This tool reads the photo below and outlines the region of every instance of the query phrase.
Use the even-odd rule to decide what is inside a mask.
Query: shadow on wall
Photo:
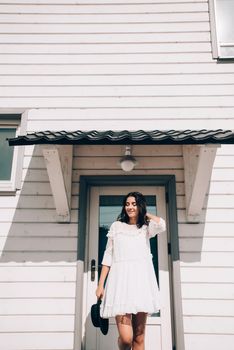
[[[179,219],[180,224],[179,225],[179,241],[180,257],[180,261],[186,263],[197,263],[208,266],[210,263],[210,253],[207,240],[208,237],[215,235],[214,232],[217,232],[217,226],[218,216],[217,218],[213,209],[209,207],[210,186],[209,186],[204,202],[202,211],[199,223],[186,223],[186,217]],[[184,213],[186,213],[186,208],[184,208]]]
[[[31,154],[31,146],[27,146],[25,149],[24,165],[26,174],[24,176],[22,188],[19,197],[13,198],[11,203],[8,208],[7,215],[4,225],[4,238],[2,253],[0,258],[0,262],[72,262],[77,262],[77,236],[78,214],[78,191],[79,181],[77,172],[73,171],[71,223],[57,223],[57,217],[47,172],[41,146],[35,146]],[[199,224],[187,224],[184,216],[185,210],[182,206],[179,210],[179,238],[180,260],[184,262],[199,262],[201,259],[201,252],[203,248],[203,240],[207,230],[211,230],[212,223],[208,222]],[[206,203],[202,216],[202,222],[206,222]]]
[[[77,259],[77,235],[78,213],[78,180],[73,182],[71,221],[70,223],[58,223],[49,181],[41,146],[35,146],[32,155],[30,152],[31,147],[25,150],[24,165],[26,173],[23,180],[22,189],[19,197],[9,197],[10,201],[7,208],[4,226],[4,239],[2,252],[0,262],[43,262],[47,261],[52,262],[75,262]]]
[[[26,146],[25,151],[24,165],[25,170],[22,188],[20,196],[13,199],[9,208],[5,225],[5,241],[2,245],[3,249],[0,262],[9,262],[13,261],[18,262],[43,262],[47,261],[52,262],[75,262],[77,259],[77,235],[78,213],[78,192],[79,180],[77,172],[73,170],[72,199],[71,222],[62,224],[57,222],[57,217],[47,172],[41,146],[35,146],[32,153],[32,146]],[[180,260],[184,262],[199,262],[201,259],[201,254],[205,232],[211,229],[212,223],[192,224],[187,224],[184,215],[185,211],[182,202],[178,201],[179,213],[179,236]],[[206,209],[203,209],[202,222],[206,222]]]
[[[5,220],[1,225],[2,250],[0,260],[0,280],[1,284],[0,301],[1,314],[0,323],[1,332],[0,343],[4,343],[4,348],[25,349],[73,349],[76,335],[76,295],[77,228],[78,208],[77,192],[78,182],[73,183],[73,206],[71,224],[56,224],[56,214],[45,164],[40,145],[34,148],[25,146],[24,168],[24,177],[20,196],[6,198]]]
[[[183,263],[198,263],[197,266],[201,265],[206,267],[219,266],[229,266],[231,262],[230,254],[228,252],[232,250],[231,246],[228,248],[226,241],[228,236],[232,236],[233,228],[233,209],[230,209],[233,204],[230,203],[228,189],[226,193],[217,194],[218,183],[216,178],[212,178],[206,195],[201,216],[201,222],[197,224],[195,223],[186,223],[186,218],[179,215],[179,235],[180,261]],[[222,180],[218,178],[218,181]]]

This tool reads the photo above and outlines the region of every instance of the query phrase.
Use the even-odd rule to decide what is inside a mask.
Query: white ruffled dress
[[[149,315],[158,312],[160,307],[159,289],[153,265],[149,239],[159,233],[165,231],[166,227],[164,219],[160,218],[159,224],[150,219],[149,225],[143,225],[140,229],[135,225],[130,225],[116,220],[111,226],[107,235],[108,239],[102,262],[102,265],[106,265],[110,267],[100,308],[100,315],[104,318],[108,318],[129,313],[147,312]]]

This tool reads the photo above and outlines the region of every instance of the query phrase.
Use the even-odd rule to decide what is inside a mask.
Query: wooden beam
[[[72,173],[72,155],[73,149],[71,145],[64,145],[48,146],[44,145],[42,150],[46,165],[47,171],[54,200],[54,202],[57,214],[58,222],[69,222],[70,220],[71,191]]]
[[[215,158],[217,149],[221,145],[184,145],[183,148],[184,168],[185,180],[186,209],[187,219],[188,222],[199,222],[204,202],[205,196],[207,192],[211,176],[213,165]]]

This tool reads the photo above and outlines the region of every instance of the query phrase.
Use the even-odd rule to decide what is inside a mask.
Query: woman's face
[[[137,205],[135,197],[128,197],[125,204],[125,210],[129,218],[136,219],[138,218],[139,210],[137,206]]]

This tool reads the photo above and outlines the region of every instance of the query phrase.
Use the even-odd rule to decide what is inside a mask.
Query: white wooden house
[[[1,0],[0,5],[0,285],[0,350],[108,350],[116,348],[117,332],[114,320],[110,320],[110,328],[107,337],[90,324],[90,305],[96,301],[95,292],[106,230],[119,211],[121,196],[131,189],[137,189],[146,194],[150,209],[167,219],[167,231],[152,242],[155,266],[163,301],[162,313],[148,317],[146,333],[146,350],[232,350],[234,342],[234,100],[234,0],[126,0]],[[119,163],[129,145],[137,163],[131,172],[124,172]]]

